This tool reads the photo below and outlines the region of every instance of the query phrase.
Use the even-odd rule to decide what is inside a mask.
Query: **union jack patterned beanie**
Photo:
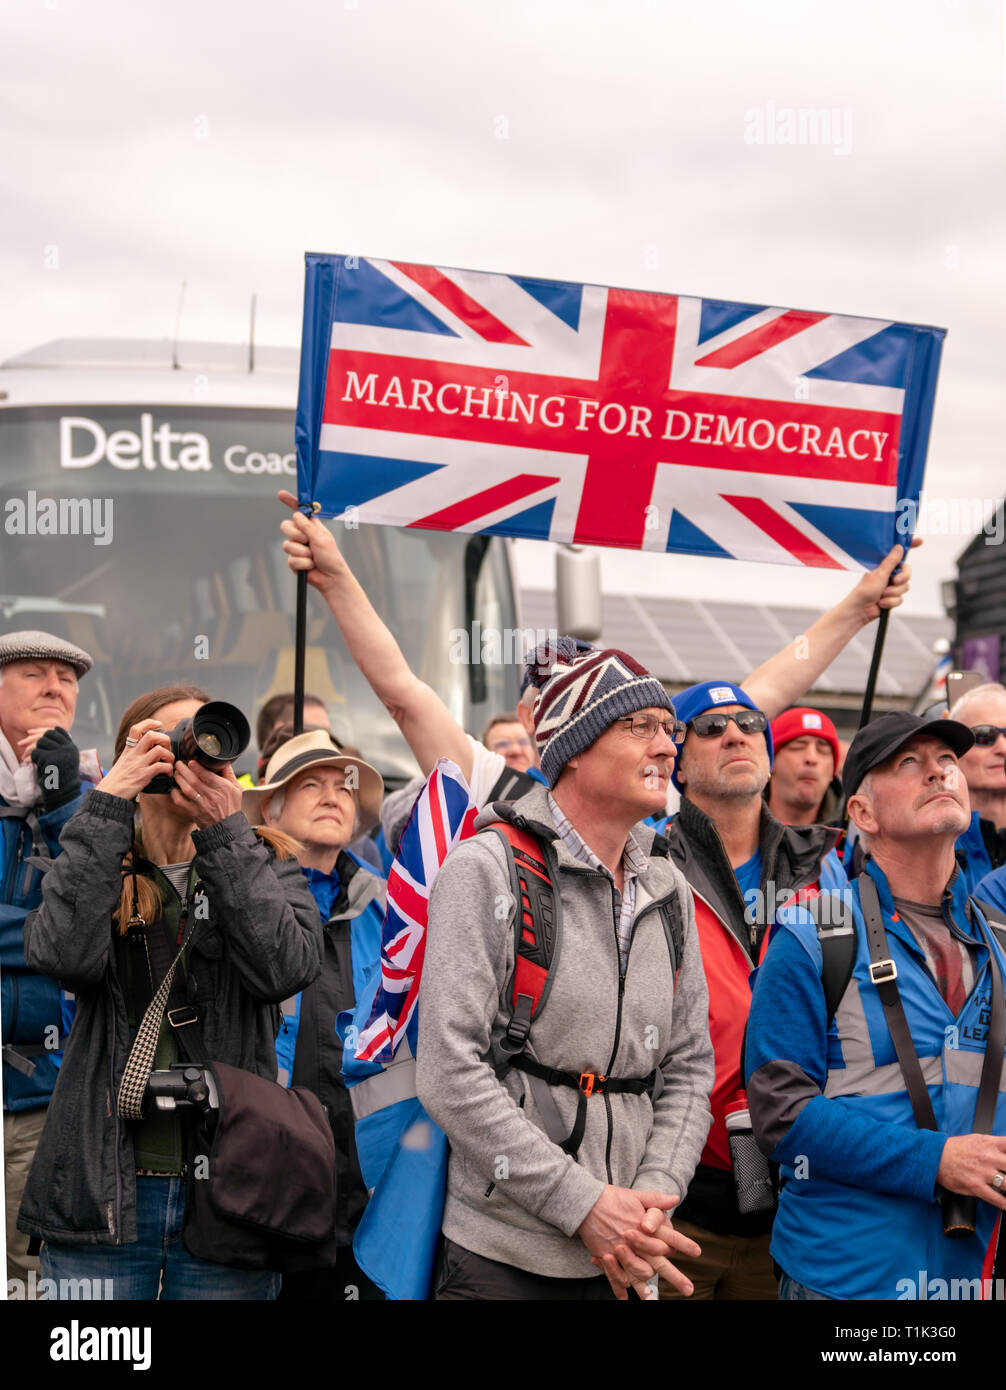
[[[541,771],[550,787],[554,787],[568,760],[591,746],[617,719],[656,706],[674,714],[674,706],[659,680],[623,651],[590,649],[570,637],[560,637],[557,642],[544,644],[529,655],[525,680],[540,689],[533,713]]]

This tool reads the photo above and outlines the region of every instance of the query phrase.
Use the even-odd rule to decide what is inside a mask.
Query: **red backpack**
[[[513,1067],[527,1075],[547,1136],[574,1158],[582,1142],[586,1119],[586,1102],[591,1096],[607,1093],[649,1093],[655,1102],[664,1082],[659,1067],[643,1078],[620,1078],[595,1072],[573,1073],[545,1066],[526,1053],[533,1023],[547,1001],[562,945],[562,917],[560,901],[548,866],[548,854],[521,817],[494,823],[490,828],[499,834],[506,848],[511,888],[520,910],[515,914],[515,968],[505,990],[511,1013],[493,1065],[499,1078]],[[659,905],[675,979],[679,970],[685,940],[676,902]],[[572,1087],[579,1092],[576,1119],[569,1134],[548,1088],[557,1085]]]

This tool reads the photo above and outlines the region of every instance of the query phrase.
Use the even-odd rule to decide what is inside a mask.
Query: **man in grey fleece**
[[[694,1257],[699,1247],[675,1231],[668,1214],[686,1192],[709,1129],[713,1058],[708,1029],[708,1002],[689,889],[667,856],[666,841],[637,822],[663,809],[675,748],[674,707],[659,682],[622,651],[581,652],[536,670],[535,730],[546,783],[515,802],[489,806],[476,822],[480,833],[458,845],[445,860],[431,895],[419,1021],[418,1096],[451,1143],[437,1298],[592,1299],[649,1295],[647,1285],[657,1273],[688,1294],[692,1287],[667,1258],[678,1251]],[[501,833],[491,828],[504,819],[535,836],[556,893],[556,952],[550,989],[533,1021],[527,1047],[507,1064],[499,1046],[509,1021],[517,907]]]

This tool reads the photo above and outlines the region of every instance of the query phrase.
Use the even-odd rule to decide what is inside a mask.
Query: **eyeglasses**
[[[720,737],[726,732],[728,725],[731,721],[735,723],[739,731],[745,734],[764,733],[767,727],[767,717],[762,710],[742,710],[729,713],[712,711],[694,717],[690,722],[690,726],[699,737],[704,738]]]
[[[972,726],[971,731],[974,736],[975,744],[982,747],[989,747],[994,745],[1000,735],[1006,735],[1006,727],[984,724]]]
[[[514,739],[503,739],[494,741],[490,746],[491,751],[499,753],[503,753],[512,747],[520,749],[527,749],[531,747],[531,740],[526,736],[522,736]]]
[[[617,722],[626,722],[629,726],[629,730],[633,736],[646,740],[652,739],[659,729],[676,744],[680,744],[685,737],[686,727],[680,720],[675,719],[661,720],[652,715],[637,714],[620,718]]]

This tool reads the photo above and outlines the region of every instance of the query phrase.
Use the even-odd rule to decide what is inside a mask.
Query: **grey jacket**
[[[441,869],[432,891],[419,1017],[418,1096],[451,1143],[443,1233],[478,1255],[551,1277],[589,1277],[598,1273],[576,1232],[607,1184],[684,1196],[711,1124],[709,1098],[714,1073],[706,987],[696,936],[692,898],[682,876],[666,856],[666,842],[641,824],[633,832],[650,861],[638,881],[635,923],[624,976],[620,976],[613,881],[576,860],[557,837],[542,786],[513,804],[513,815],[539,836],[560,899],[562,939],[551,991],[532,1026],[530,1052],[543,1065],[573,1072],[595,1071],[626,1079],[662,1070],[664,1086],[657,1099],[625,1093],[590,1096],[583,1142],[575,1161],[550,1140],[527,1078],[514,1068],[498,1080],[490,1060],[511,1013],[504,992],[514,969],[514,903],[501,836],[483,832],[455,847]],[[685,945],[676,983],[660,911],[661,902],[680,914]],[[567,1130],[573,1129],[579,1093],[561,1085],[548,1088]],[[492,806],[476,822],[480,829],[500,819]]]
[[[57,1243],[117,1245],[136,1241],[135,1165],[129,1124],[116,1116],[116,1098],[131,1044],[126,1005],[115,965],[112,914],[119,900],[121,867],[131,842],[134,802],[92,789],[61,835],[62,852],[45,876],[42,905],[25,920],[25,958],[32,967],[51,974],[76,995],[76,1014],[24,1195],[17,1225],[25,1232]],[[210,1057],[276,1079],[277,1003],[314,980],[320,971],[322,931],[318,910],[296,859],[277,861],[240,812],[194,835],[196,869],[205,890],[209,916],[198,921],[187,955],[187,998],[199,1007],[202,1036]]]

